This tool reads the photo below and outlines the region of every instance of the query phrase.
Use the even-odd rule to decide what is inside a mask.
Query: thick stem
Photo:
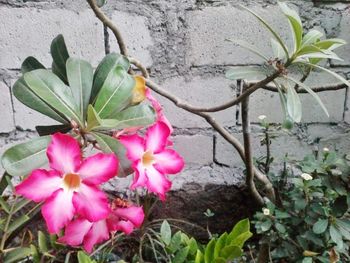
[[[242,125],[244,145],[245,158],[246,172],[246,183],[250,192],[258,204],[262,206],[264,204],[264,200],[260,194],[257,190],[254,181],[254,173],[253,156],[252,152],[251,143],[250,133],[251,133],[249,117],[249,96],[243,100],[241,104],[242,106],[241,115],[242,113]],[[247,87],[243,86],[243,91],[245,91]]]
[[[269,172],[270,168],[270,160],[271,156],[270,149],[270,139],[269,130],[270,129],[266,128],[265,133],[266,149],[266,154],[265,171],[266,175]]]
[[[101,10],[97,5],[96,2],[96,0],[87,0],[88,3],[98,19],[106,26],[111,29],[117,40],[121,55],[128,56],[128,52],[124,41],[120,31],[119,30],[113,23]]]

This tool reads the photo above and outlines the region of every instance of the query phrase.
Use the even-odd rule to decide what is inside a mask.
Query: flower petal
[[[84,249],[89,253],[91,253],[93,249],[94,245],[102,242],[105,240],[109,239],[109,231],[107,225],[106,220],[100,220],[100,221],[93,223],[93,224],[90,230],[87,234],[84,239]]]
[[[113,177],[117,175],[118,167],[118,160],[114,154],[107,154],[99,153],[89,157],[84,160],[78,171],[78,173],[82,179],[83,182],[94,185],[98,185],[102,183],[106,182]]]
[[[179,172],[183,169],[184,165],[184,162],[182,157],[175,151],[171,149],[165,149],[165,150],[159,153],[154,155],[155,160],[156,162],[154,165],[157,170],[165,174],[175,174]]]
[[[68,135],[59,133],[55,133],[52,137],[51,141],[47,149],[47,154],[51,168],[64,173],[75,173],[79,167],[81,162],[81,151],[78,142],[72,137]]]
[[[167,140],[170,134],[170,130],[167,125],[163,122],[158,122],[152,126],[148,129],[145,137],[146,144],[146,148],[147,152],[149,150],[153,152],[151,153],[157,153],[163,150],[167,144]]]
[[[140,159],[145,151],[144,146],[144,139],[141,137],[135,134],[134,135],[126,136],[120,136],[119,139],[122,144],[126,147],[127,151],[127,156],[131,161],[135,161]]]
[[[121,231],[128,235],[133,232],[134,228],[134,226],[132,222],[130,221],[126,221],[122,220],[113,223],[113,231]]]
[[[135,170],[135,174],[133,180],[133,181],[130,187],[132,190],[136,188],[141,186],[141,187],[145,186],[148,179],[145,173],[145,169],[141,161],[137,161],[133,166],[134,172]]]
[[[46,200],[41,210],[47,225],[49,233],[54,234],[54,233],[58,234],[61,229],[73,218],[75,211],[72,201],[73,193],[72,191],[65,191],[62,189],[55,191],[52,196]]]
[[[57,241],[63,243],[73,246],[77,246],[83,243],[84,238],[93,225],[94,224],[85,219],[79,218],[75,220],[70,222],[66,227],[64,236],[60,237]]]
[[[35,202],[40,202],[48,198],[57,190],[61,187],[62,183],[62,179],[60,175],[56,172],[52,170],[53,171],[47,171],[43,169],[37,169],[32,172],[25,180],[15,187],[16,194],[22,195],[26,198],[34,201]]]
[[[119,217],[125,219],[123,220],[131,221],[136,227],[140,227],[142,224],[144,220],[144,212],[142,207],[134,206],[129,206],[131,207],[123,208],[118,208],[114,209],[112,213]]]
[[[77,213],[91,222],[95,222],[105,218],[108,216],[110,210],[108,204],[108,200],[105,194],[101,190],[94,186],[86,185],[88,184],[81,183],[79,191],[74,193],[73,199],[73,203]]]
[[[148,180],[146,185],[149,191],[158,194],[159,198],[163,201],[165,200],[165,194],[170,190],[172,183],[161,173],[152,166],[151,166],[147,168],[146,173]]]

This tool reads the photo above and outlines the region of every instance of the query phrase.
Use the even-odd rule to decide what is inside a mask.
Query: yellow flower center
[[[73,189],[74,189],[80,186],[81,181],[80,176],[76,174],[70,173],[71,174],[66,174],[64,178],[64,183],[68,188]]]
[[[142,163],[144,166],[148,166],[152,165],[155,161],[155,159],[152,152],[151,151],[147,151],[143,154],[142,159]]]

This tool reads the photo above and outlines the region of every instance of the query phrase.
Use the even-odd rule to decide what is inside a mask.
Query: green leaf
[[[297,84],[308,92],[316,101],[321,107],[327,116],[328,118],[329,116],[329,115],[328,111],[325,106],[322,102],[318,95],[309,87],[303,83],[289,76],[286,77],[286,78]]]
[[[313,44],[323,36],[323,33],[319,32],[321,31],[316,30],[312,29],[314,30],[310,30],[303,38],[301,47],[307,46]]]
[[[238,236],[238,237],[231,241],[230,245],[238,246],[238,247],[242,248],[245,242],[251,237],[252,237],[253,234],[249,231],[244,233],[243,233]]]
[[[215,259],[215,263],[227,263],[227,262],[224,258],[220,257],[216,258]]]
[[[40,256],[38,251],[36,247],[35,246],[31,244],[30,247],[31,251],[31,255],[33,259],[33,262],[36,263],[40,263]]]
[[[31,56],[28,56],[23,62],[21,66],[21,70],[22,74],[24,74],[33,70],[40,69],[45,69],[45,66],[44,66],[35,58]]]
[[[203,261],[203,254],[198,248],[195,259],[195,263],[202,263]]]
[[[273,38],[271,38],[271,45],[274,57],[274,58],[283,59],[285,58],[284,50],[283,49],[279,43],[278,41],[277,41]]]
[[[267,57],[263,54],[256,48],[248,43],[248,42],[241,40],[226,39],[226,40],[231,42],[248,50],[255,54],[261,58],[265,61],[269,61],[268,57]]]
[[[65,83],[67,83],[66,62],[69,57],[69,55],[64,39],[63,35],[60,34],[55,38],[52,41],[50,49],[53,60],[52,69],[53,73],[54,73]]]
[[[18,144],[8,149],[3,155],[1,161],[4,168],[9,174],[15,176],[19,176],[26,175],[35,169],[43,166],[47,161],[46,153],[46,149],[51,139],[48,135],[43,137],[36,138],[24,143]]]
[[[197,242],[193,237],[189,240],[188,244],[189,250],[189,254],[194,255],[196,252],[198,248]]]
[[[346,43],[347,42],[342,39],[334,38],[332,39],[327,39],[319,41],[313,44],[321,49],[328,50],[333,50],[346,44]]]
[[[72,128],[70,124],[62,124],[64,125],[59,125],[41,126],[35,126],[36,131],[37,131],[40,136],[44,136],[53,134],[57,132],[66,133],[68,133]]]
[[[226,244],[231,244],[231,242],[232,242],[242,234],[250,231],[250,224],[249,219],[244,219],[235,224],[235,225],[232,230],[229,234],[227,238]]]
[[[305,257],[304,259],[303,257],[302,263],[312,263],[313,262],[312,257]]]
[[[244,66],[242,67],[234,67],[229,69],[226,73],[226,78],[231,80],[244,79],[253,80],[257,80],[262,79],[266,77],[266,75],[264,71],[261,67],[257,66]]]
[[[82,251],[79,251],[77,255],[78,259],[78,262],[81,263],[92,263],[96,261],[94,261],[86,254]]]
[[[26,215],[22,215],[17,218],[12,222],[10,224],[8,228],[8,231],[6,232],[10,233],[14,231],[20,227],[24,224],[29,220],[30,220],[30,217]]]
[[[39,69],[26,73],[24,76],[25,81],[28,85],[30,89],[44,101],[52,107],[61,113],[65,116],[70,120],[74,120],[78,123],[83,127],[83,122],[79,115],[77,110],[77,106],[74,102],[71,89],[67,86],[55,75],[47,70]]]
[[[96,132],[91,133],[95,138],[99,146],[103,152],[108,153],[113,153],[117,155],[119,162],[119,167],[118,176],[120,177],[124,177],[132,173],[133,173],[133,169],[131,168],[131,164],[129,160],[126,156],[126,150],[124,146],[116,139],[104,134]]]
[[[20,261],[20,260],[25,258],[31,255],[31,248],[27,247],[18,247],[6,253],[4,253],[4,263],[10,263],[15,262],[15,263]]]
[[[325,232],[328,226],[328,219],[318,219],[318,220],[313,226],[313,232],[316,234],[321,234]]]
[[[7,172],[3,173],[3,174],[0,180],[0,197],[2,194],[8,186],[7,179],[5,178],[9,177],[8,173]]]
[[[172,253],[175,253],[180,247],[182,240],[182,233],[179,231],[175,233],[171,239],[170,243],[168,247]]]
[[[48,248],[47,239],[45,235],[42,231],[38,231],[38,241],[39,249],[41,253],[45,253],[48,252]]]
[[[275,226],[277,230],[278,231],[283,234],[284,232],[285,234],[286,230],[285,226],[277,222],[275,225]]]
[[[302,113],[302,106],[301,101],[296,91],[293,86],[288,85],[287,94],[286,96],[287,100],[287,108],[288,114],[294,121],[298,123],[301,121]]]
[[[226,240],[228,235],[226,232],[220,236],[215,245],[214,252],[214,258],[220,257],[219,256],[222,249],[226,244]]]
[[[68,81],[72,91],[73,95],[75,101],[78,106],[78,110],[80,111],[80,115],[83,120],[85,120],[91,94],[92,87],[93,81],[93,69],[91,65],[86,61],[79,59],[73,58],[69,58],[66,63],[67,71],[67,75]]]
[[[15,205],[14,206],[12,213],[14,214],[21,210],[24,207],[28,205],[31,201],[31,200],[26,199],[22,199],[18,201],[17,201]]]
[[[209,243],[208,244],[205,249],[204,258],[206,263],[210,263],[213,262],[214,258],[214,251],[216,243],[216,240],[215,239],[211,239]]]
[[[98,66],[94,74],[93,85],[92,91],[91,94],[90,103],[94,102],[96,97],[103,85],[105,81],[110,73],[115,67],[119,65],[123,67],[127,72],[128,68],[129,70],[130,64],[129,60],[125,57],[119,54],[115,53],[111,53],[111,54],[106,55],[99,65]]]
[[[282,11],[288,19],[292,29],[294,37],[295,45],[295,50],[298,50],[301,45],[302,42],[303,28],[301,20],[297,12],[294,10],[288,7],[288,6],[286,3],[277,1]]]
[[[225,258],[227,260],[232,260],[241,256],[243,252],[242,249],[237,246],[226,246],[226,247],[222,249],[221,253],[221,257]]]
[[[343,247],[343,242],[342,235],[338,229],[335,227],[337,226],[331,225],[329,230],[330,236],[333,242],[337,245],[339,249],[342,249]]]
[[[0,206],[5,212],[9,214],[10,212],[10,208],[8,204],[3,198],[4,197],[0,196]]]
[[[135,85],[135,81],[133,77],[127,73],[122,66],[116,66],[110,73],[106,79],[96,99],[94,106],[95,109],[100,118],[107,119],[111,117],[114,118],[114,114],[125,108],[129,104],[132,97],[132,91]]]
[[[13,86],[13,93],[16,98],[22,103],[28,107],[41,113],[61,123],[67,123],[68,121],[62,116],[53,108],[46,103],[37,95],[29,88],[24,79],[24,77],[22,77],[17,80]]]
[[[177,263],[182,263],[186,261],[187,256],[189,252],[189,248],[187,247],[185,247],[181,249],[175,254],[175,256],[173,260],[174,263],[176,262]]]
[[[335,219],[335,222],[340,231],[340,232],[345,239],[350,240],[350,222],[346,219]]]
[[[114,115],[113,118],[117,120],[116,121],[113,125],[112,129],[121,129],[133,127],[142,127],[147,126],[155,122],[156,118],[156,115],[154,110],[151,106],[143,104],[138,104],[140,105],[132,106]],[[103,122],[101,125],[103,126]]]
[[[288,49],[287,48],[283,41],[276,31],[274,31],[270,25],[261,17],[257,14],[251,10],[241,5],[242,8],[246,10],[253,15],[265,26],[267,30],[271,32],[274,37],[279,43],[283,49],[285,53],[286,58],[288,59],[289,57]]]
[[[167,220],[164,220],[161,226],[160,231],[162,241],[167,245],[169,245],[171,241],[171,229],[169,223],[168,224]]]
[[[264,233],[265,232],[267,231],[271,228],[272,224],[271,220],[266,220],[268,221],[264,221],[261,225],[261,229]]]
[[[290,218],[291,216],[289,213],[277,210],[275,212],[275,217],[278,219],[283,219]]]

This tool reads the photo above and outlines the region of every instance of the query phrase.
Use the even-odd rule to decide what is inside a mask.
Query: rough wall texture
[[[243,39],[255,45],[267,55],[271,54],[268,33],[246,12],[239,8],[237,4],[245,4],[266,18],[282,36],[290,43],[288,36],[289,27],[273,0],[124,0],[120,1],[110,0],[104,9],[119,27],[126,39],[131,55],[141,60],[149,69],[152,76],[166,88],[183,99],[199,106],[217,105],[237,95],[238,91],[233,83],[224,78],[224,72],[230,66],[262,63],[258,57],[225,41],[226,38]],[[107,50],[118,51],[113,35],[105,30],[83,0],[70,1],[38,0],[0,0],[0,110],[1,114],[0,131],[0,153],[13,144],[35,136],[34,127],[39,124],[53,124],[53,121],[21,105],[11,93],[11,86],[19,74],[20,63],[28,56],[33,55],[48,67],[51,62],[48,46],[55,35],[63,33],[71,54],[88,59],[95,67]],[[175,147],[186,158],[187,166],[183,173],[174,177],[174,189],[189,187],[189,192],[208,191],[209,198],[215,198],[215,191],[209,191],[207,185],[235,185],[235,195],[242,181],[243,165],[238,155],[228,143],[203,120],[177,108],[163,98],[159,98],[170,120],[176,128],[174,136]],[[309,153],[316,147],[327,147],[346,152],[350,150],[350,138],[347,131],[350,120],[350,96],[347,90],[323,92],[321,96],[330,113],[330,118],[326,117],[310,97],[302,94],[303,108],[303,124],[298,126],[289,134],[276,129],[277,137],[272,144],[272,151],[279,161],[287,152],[292,158],[300,159],[304,154]],[[294,1],[293,6],[298,8],[307,29],[316,28],[324,32],[327,37],[341,37],[350,42],[350,10],[348,1]],[[251,97],[251,117],[253,122],[257,124],[257,117],[262,114],[266,115],[270,121],[278,124],[282,119],[282,112],[277,94],[261,91]],[[234,108],[215,114],[216,119],[241,139],[239,108]],[[346,77],[350,77],[350,44],[340,49],[338,53],[345,61],[324,64]],[[314,86],[335,82],[333,78],[317,72],[310,76],[309,85]],[[253,148],[256,158],[264,154],[264,150],[260,145],[261,131],[257,125],[252,128],[254,132]],[[179,209],[186,207],[188,198],[183,198],[178,206]],[[110,185],[121,188],[126,182]],[[215,211],[215,204],[208,204]]]

